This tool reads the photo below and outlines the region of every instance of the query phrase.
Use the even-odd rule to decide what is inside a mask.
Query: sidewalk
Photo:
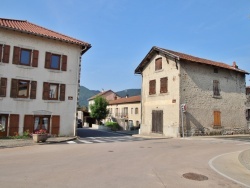
[[[46,142],[43,142],[35,143],[32,138],[26,139],[0,139],[0,149],[6,148],[21,147],[25,146],[40,145],[55,143],[65,142],[68,141],[74,140],[78,137],[51,137],[47,139]]]

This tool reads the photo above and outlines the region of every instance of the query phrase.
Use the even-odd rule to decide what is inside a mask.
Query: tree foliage
[[[106,118],[109,112],[107,109],[108,103],[108,101],[104,98],[99,96],[94,99],[94,104],[90,105],[91,114],[90,114],[92,118],[95,118],[97,120],[98,124],[99,124],[101,120]]]

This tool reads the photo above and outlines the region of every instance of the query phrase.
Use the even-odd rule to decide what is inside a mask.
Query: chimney
[[[233,65],[232,67],[238,69],[238,67],[235,61],[234,60]]]
[[[126,98],[128,98],[128,96],[130,95],[126,94]]]

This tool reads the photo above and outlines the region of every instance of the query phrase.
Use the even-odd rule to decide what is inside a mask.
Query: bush
[[[108,127],[112,130],[115,131],[122,129],[121,128],[117,122],[107,122],[106,125]]]

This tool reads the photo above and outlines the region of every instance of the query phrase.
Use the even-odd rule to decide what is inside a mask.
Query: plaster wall
[[[77,104],[80,58],[80,53],[81,51],[79,46],[58,41],[8,30],[4,30],[0,29],[0,43],[10,45],[10,59],[9,63],[4,63],[0,62],[0,77],[4,77],[7,78],[7,92],[6,97],[0,98],[0,114],[20,114],[19,125],[19,133],[22,133],[23,129],[24,115],[29,114],[31,115],[39,111],[48,113],[51,115],[60,115],[60,135],[73,135],[75,130],[76,112]],[[37,81],[37,86],[36,99],[10,98],[11,80],[12,78]],[[22,48],[33,49],[39,50],[38,67],[25,66],[12,64],[14,46],[18,46]],[[43,82],[66,84],[65,101],[42,100],[43,90]],[[45,53],[48,51],[56,54],[67,55],[67,71],[45,69]],[[70,95],[70,101],[68,98]]]

